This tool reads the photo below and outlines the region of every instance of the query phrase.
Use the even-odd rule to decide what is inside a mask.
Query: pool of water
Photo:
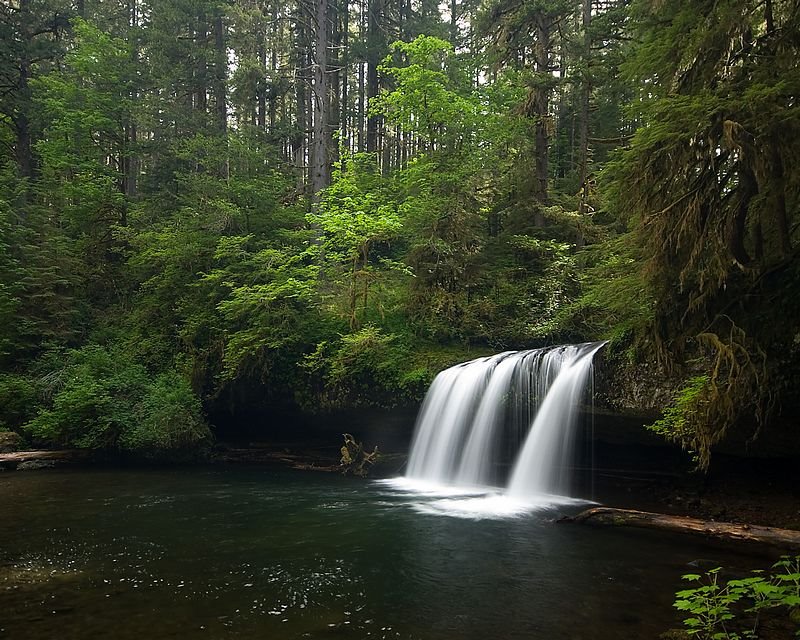
[[[687,563],[698,559],[731,567],[767,566],[769,559],[737,554],[684,537],[675,538],[644,531],[615,530],[553,524],[555,516],[580,510],[584,505],[567,501],[522,507],[498,496],[454,495],[391,482],[354,480],[330,474],[296,472],[280,469],[219,467],[208,469],[20,472],[0,474],[0,638],[119,639],[210,638],[389,638],[441,640],[503,638],[579,639],[654,638],[680,620],[670,606],[682,574],[696,570]]]

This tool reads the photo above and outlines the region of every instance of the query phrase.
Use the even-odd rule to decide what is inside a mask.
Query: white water
[[[563,366],[547,393],[536,415],[522,450],[514,463],[507,489],[508,496],[524,498],[533,494],[549,494],[564,495],[568,493],[570,477],[569,466],[572,458],[575,435],[575,424],[581,395],[591,370],[594,354],[603,345],[597,345],[587,352],[580,352]]]
[[[432,383],[419,414],[405,480],[420,486],[448,487],[457,491],[467,489],[482,492],[485,500],[499,501],[513,511],[522,503],[539,504],[546,495],[551,503],[556,497],[568,495],[577,415],[583,392],[591,373],[593,358],[603,343],[586,344],[506,353],[465,363],[441,372]],[[502,461],[514,461],[505,490],[497,486],[497,469]]]

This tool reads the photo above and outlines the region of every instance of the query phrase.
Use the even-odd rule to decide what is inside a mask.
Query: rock
[[[19,451],[23,444],[23,439],[18,433],[10,431],[0,431],[0,453],[6,453]]]
[[[55,468],[56,464],[56,460],[28,460],[18,464],[16,468],[19,471],[26,471]]]

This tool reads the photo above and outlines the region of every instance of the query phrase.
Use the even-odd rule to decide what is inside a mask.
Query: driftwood
[[[372,452],[365,451],[362,442],[357,442],[351,434],[343,433],[344,443],[340,450],[341,455],[340,464],[340,470],[345,475],[349,474],[363,477],[368,474],[369,467],[375,463],[379,457],[377,445]]]
[[[7,453],[0,453],[0,469],[4,468],[8,469],[23,468],[30,463],[41,463],[39,464],[30,464],[30,468],[35,468],[59,465],[66,463],[78,463],[87,461],[91,454],[85,450],[44,450],[22,451]]]
[[[618,526],[626,526],[700,535],[721,540],[754,542],[782,548],[796,550],[800,549],[800,531],[755,525],[708,521],[694,518],[633,510],[604,507],[597,507],[583,511],[575,516],[559,518],[558,523],[573,523]]]

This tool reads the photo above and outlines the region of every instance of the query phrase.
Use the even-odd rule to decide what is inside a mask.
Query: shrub
[[[80,349],[66,352],[59,367],[46,370],[39,378],[43,408],[23,428],[34,441],[41,444],[103,450],[135,451],[141,453],[152,454],[200,444],[211,436],[201,414],[199,399],[194,395],[186,381],[172,370],[153,377],[146,368],[128,357],[121,349],[90,345]]]
[[[786,609],[793,611],[800,607],[800,556],[783,556],[780,561],[774,564],[770,572],[757,571],[750,577],[730,580],[724,583],[720,579],[720,568],[711,569],[703,577],[699,574],[682,575],[683,579],[699,585],[693,588],[677,591],[674,607],[691,615],[683,621],[690,636],[706,640],[740,640],[746,638],[758,638],[759,619],[762,612],[768,609]],[[800,625],[795,621],[796,631],[795,635],[800,638]]]

